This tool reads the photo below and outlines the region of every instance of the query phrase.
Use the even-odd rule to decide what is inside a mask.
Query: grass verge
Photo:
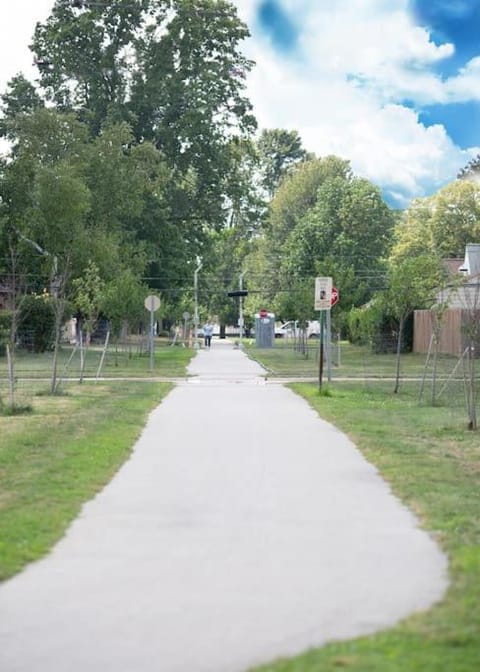
[[[470,432],[447,407],[427,407],[418,405],[418,385],[404,383],[401,395],[393,395],[388,383],[337,382],[329,388],[329,395],[320,395],[315,385],[305,383],[292,385],[293,389],[307,400],[318,413],[348,434],[370,462],[376,465],[398,496],[417,514],[425,528],[433,533],[449,556],[451,585],[445,600],[426,613],[414,615],[394,628],[378,635],[346,642],[334,643],[296,658],[277,662],[257,669],[262,672],[328,672],[345,668],[353,672],[475,672],[480,669],[480,529],[479,502],[480,470],[480,442],[478,433]]]
[[[257,359],[267,368],[270,376],[318,378],[319,370],[319,345],[317,339],[312,339],[308,342],[305,352],[292,342],[276,339],[274,348],[258,349],[251,342],[245,349],[252,358]],[[356,378],[388,378],[394,378],[396,371],[396,358],[393,353],[377,354],[372,352],[370,347],[354,345],[343,341],[332,347],[332,364],[331,371],[333,379],[349,377]],[[418,353],[409,353],[401,355],[401,373],[403,377],[422,377],[425,369],[426,355]],[[441,355],[438,359],[438,375],[443,378],[449,375],[457,362],[457,358],[449,356]],[[324,378],[327,379],[327,365],[325,357],[324,364]],[[431,367],[427,373],[431,373]]]
[[[0,416],[0,579],[5,579],[16,573],[26,564],[43,556],[64,533],[68,525],[77,515],[82,504],[96,494],[111,478],[128,456],[145,422],[148,412],[156,406],[171,388],[171,384],[142,382],[111,382],[68,386],[66,393],[60,396],[38,396],[35,401],[34,412],[26,416]]]
[[[101,378],[132,377],[148,378],[152,377],[173,377],[185,375],[185,369],[192,356],[192,349],[180,347],[171,347],[164,340],[156,340],[153,364],[153,371],[150,370],[150,360],[148,350],[141,351],[137,348],[120,349],[110,346],[101,366],[102,358],[102,348],[98,346],[92,346],[86,351],[85,358],[84,374],[86,378],[96,377],[98,371]],[[48,351],[43,353],[31,353],[24,351],[17,351],[15,357],[15,374],[19,379],[26,378],[50,378],[52,369],[53,353]],[[72,346],[63,345],[59,353],[58,368],[58,378],[74,379],[79,377],[81,368],[80,352]],[[6,361],[0,359],[0,377],[7,378]]]

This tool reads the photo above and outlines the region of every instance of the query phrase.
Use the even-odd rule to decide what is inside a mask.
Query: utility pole
[[[198,265],[194,273],[194,349],[198,349],[198,325],[199,321],[198,308],[198,274],[202,267],[202,263],[199,259]]]
[[[246,270],[240,274],[239,279],[239,318],[238,322],[239,326],[239,347],[243,348],[244,319],[243,316],[243,280]]]

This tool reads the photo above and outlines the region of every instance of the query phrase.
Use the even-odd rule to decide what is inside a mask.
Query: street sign
[[[315,283],[315,299],[314,308],[319,311],[326,310],[330,310],[331,306],[332,288],[332,277],[317,277]]]
[[[332,287],[331,296],[331,307],[332,307],[338,303],[339,299],[339,293],[337,288],[336,287]]]
[[[230,297],[244,297],[248,296],[248,291],[246,290],[234,290],[236,291],[231,291],[227,292],[227,296]]]
[[[144,304],[145,308],[152,313],[157,311],[160,307],[161,303],[159,297],[155,295],[150,295],[145,298]]]

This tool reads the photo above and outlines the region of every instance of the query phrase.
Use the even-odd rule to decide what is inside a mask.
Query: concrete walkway
[[[190,367],[195,377],[178,386],[152,414],[132,456],[109,485],[85,507],[64,538],[47,557],[0,587],[0,671],[10,672],[244,672],[252,666],[339,638],[349,638],[383,629],[415,611],[425,609],[442,597],[446,586],[446,560],[430,537],[419,529],[415,517],[396,500],[385,483],[343,434],[316,416],[306,403],[285,387],[265,383],[262,369],[230,345],[215,340],[210,351],[200,351]]]

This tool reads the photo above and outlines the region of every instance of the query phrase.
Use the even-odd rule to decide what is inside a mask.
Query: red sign
[[[266,309],[260,309],[259,313],[259,317],[261,318],[265,318],[268,317],[268,310]]]
[[[337,288],[336,287],[332,287],[331,298],[331,305],[332,307],[338,303],[339,299],[339,293]]]

